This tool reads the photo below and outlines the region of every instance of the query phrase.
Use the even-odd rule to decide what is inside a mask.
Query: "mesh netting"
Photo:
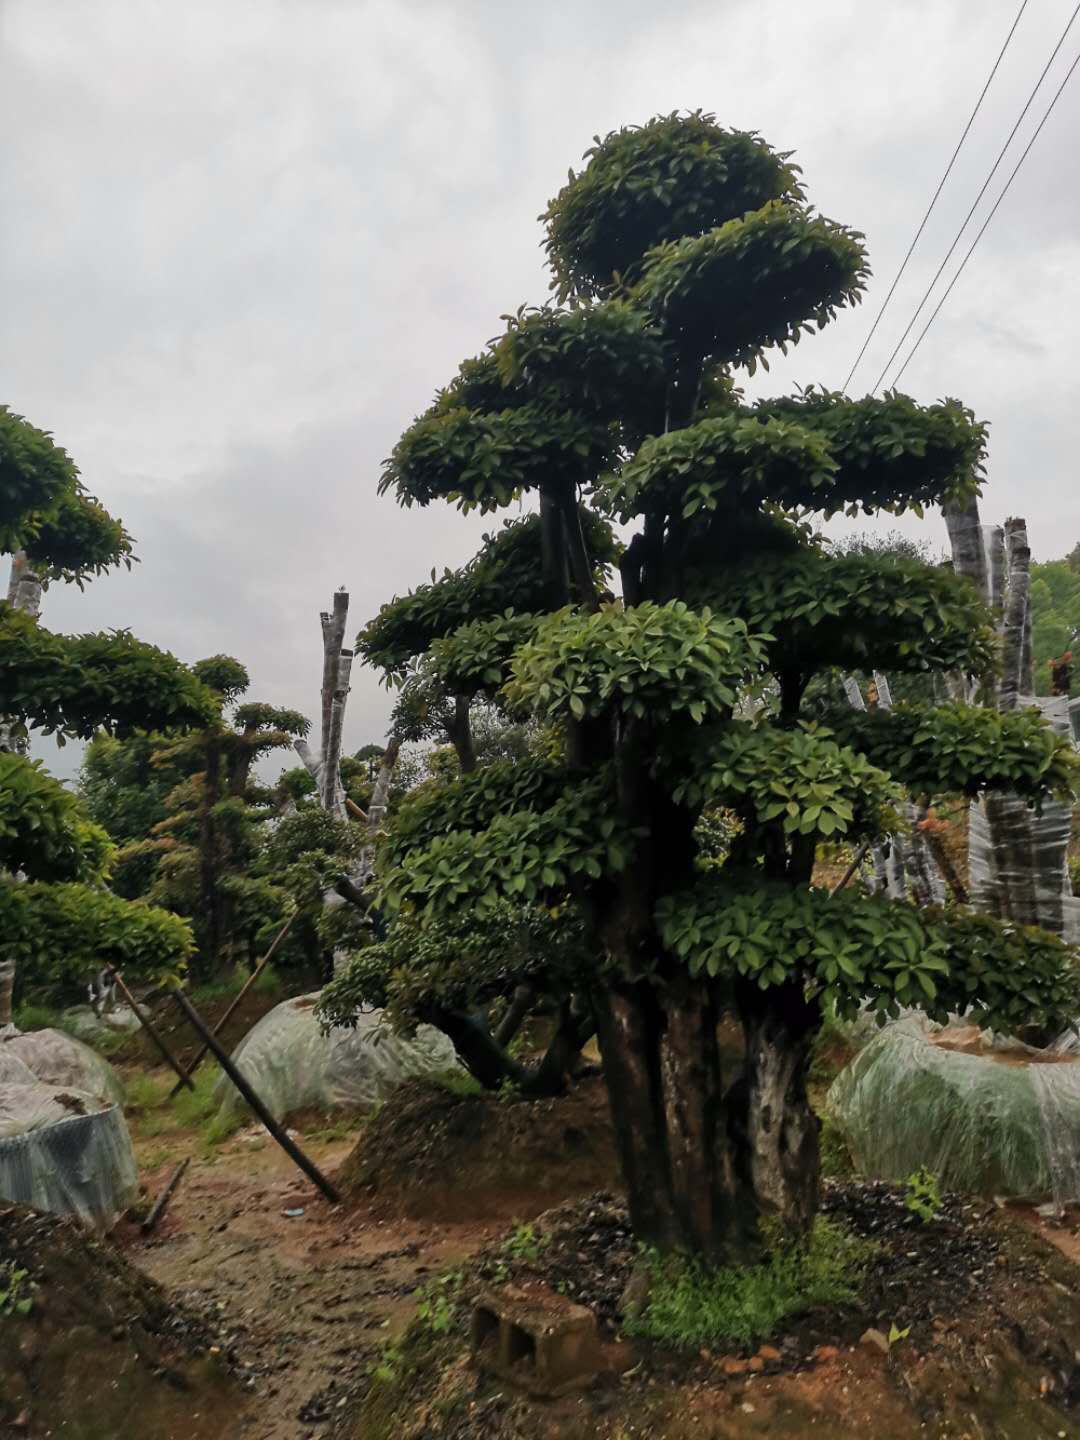
[[[123,1097],[123,1088],[108,1061],[81,1041],[59,1030],[44,1029],[14,1035],[0,1042],[0,1055],[7,1061],[16,1059],[28,1068],[34,1079],[47,1085],[69,1088],[104,1102],[120,1102]]]
[[[452,1044],[440,1031],[422,1025],[411,1039],[394,1035],[377,1012],[360,1015],[355,1030],[336,1029],[323,1036],[312,1011],[319,995],[314,994],[285,1001],[263,1016],[236,1049],[232,1058],[276,1120],[309,1106],[324,1109],[369,1107],[382,1101],[402,1081],[446,1071],[458,1065]],[[223,1076],[216,1091],[226,1117],[244,1109],[244,1102],[231,1082]]]
[[[0,1198],[52,1213],[75,1215],[88,1224],[107,1227],[138,1198],[137,1167],[125,1119],[116,1105],[84,1116],[65,1113],[65,1118],[0,1139]],[[3,1099],[30,1119],[47,1107],[46,1095],[13,1097],[6,1090]],[[57,1093],[52,1087],[36,1085],[9,1088],[45,1092],[54,1101]]]
[[[942,1029],[910,1016],[886,1028],[839,1074],[828,1094],[828,1112],[849,1143],[858,1171],[871,1177],[901,1182],[923,1165],[936,1175],[943,1187],[979,1195],[1052,1200],[1059,1205],[1080,1200],[1080,1062],[1066,1050],[1036,1051],[1017,1042],[980,1036],[974,1027]]]

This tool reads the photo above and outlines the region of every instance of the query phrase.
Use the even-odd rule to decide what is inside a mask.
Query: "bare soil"
[[[30,1317],[0,1319],[0,1433],[5,1440],[57,1436],[81,1440],[315,1440],[727,1440],[764,1434],[878,1439],[1080,1440],[1080,1241],[1074,1223],[949,1198],[942,1218],[922,1225],[887,1185],[830,1185],[825,1208],[883,1245],[859,1306],[801,1315],[754,1356],[731,1351],[678,1356],[641,1343],[581,1394],[541,1403],[476,1370],[469,1352],[470,1297],[477,1289],[530,1277],[596,1310],[610,1344],[622,1338],[621,1296],[636,1252],[613,1181],[615,1170],[602,1088],[588,1081],[564,1100],[529,1104],[408,1086],[365,1124],[358,1143],[318,1114],[293,1118],[303,1148],[347,1193],[342,1205],[330,1205],[258,1126],[210,1149],[198,1132],[135,1135],[149,1202],[185,1153],[192,1162],[157,1231],[149,1237],[126,1221],[107,1242],[89,1242],[49,1218],[32,1245],[17,1226],[15,1253],[30,1257],[40,1284]],[[417,1291],[453,1272],[452,1305],[436,1320],[418,1318]],[[544,1247],[533,1256],[506,1244],[511,1222],[532,1220],[543,1211]],[[908,1332],[885,1349],[860,1339],[867,1327],[888,1333]]]

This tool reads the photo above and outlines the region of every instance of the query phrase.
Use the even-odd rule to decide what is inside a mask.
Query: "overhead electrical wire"
[[[917,321],[992,181],[1010,146],[1080,11],[1080,0],[1076,5],[1012,128],[1009,133],[947,252],[926,289],[905,329],[885,364],[870,393],[876,393],[894,362]]]
[[[873,338],[920,239],[957,159],[1026,8],[1030,0],[1022,0],[1019,8],[1003,43],[934,193],[897,272],[842,387],[846,391]]]
[[[1080,52],[1078,52],[1053,97],[1047,109],[1020,156],[1014,168],[956,271],[908,355],[892,380],[892,388],[896,386],[922,342],[936,317],[944,305],[1001,203],[1069,81],[1080,62]]]

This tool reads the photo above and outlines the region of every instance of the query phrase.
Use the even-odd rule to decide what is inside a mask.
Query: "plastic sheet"
[[[117,1105],[95,1113],[67,1118],[21,1134],[0,1138],[0,1199],[59,1214],[75,1215],[85,1223],[105,1229],[138,1198],[138,1178],[136,1162],[124,1117]]]
[[[0,1041],[0,1054],[17,1059],[27,1066],[35,1079],[45,1084],[69,1089],[88,1095],[101,1102],[114,1103],[123,1100],[123,1087],[107,1060],[81,1041],[59,1030],[45,1029],[18,1034]]]
[[[403,1081],[459,1068],[450,1040],[434,1028],[422,1025],[411,1039],[394,1035],[377,1012],[360,1015],[355,1030],[339,1028],[323,1036],[313,1013],[318,993],[286,1000],[262,1017],[233,1053],[232,1059],[277,1120],[303,1108],[365,1108],[381,1102]],[[230,1116],[244,1109],[244,1102],[232,1083],[223,1075],[216,1092],[223,1116]]]
[[[970,809],[969,867],[971,899],[975,910],[1047,929],[1071,943],[1080,943],[1080,897],[1073,896],[1067,868],[1067,855],[1072,819],[1070,808],[1054,800],[1045,801],[1039,815],[1020,798],[1008,795],[989,795]],[[1021,696],[1020,705],[1035,705],[1059,734],[1070,735],[1069,702],[1066,697],[1037,698]]]
[[[79,1114],[97,1113],[108,1107],[91,1095],[40,1082],[31,1077],[29,1083],[6,1084],[0,1091],[0,1139],[32,1131]]]
[[[827,1097],[828,1114],[848,1141],[858,1170],[869,1177],[901,1182],[923,1165],[938,1177],[942,1187],[980,1195],[1054,1201],[1058,1206],[1080,1200],[1080,1062],[1068,1049],[1035,1051],[1017,1041],[980,1036],[974,1026],[941,1028],[911,1015],[885,1028],[836,1078]]]

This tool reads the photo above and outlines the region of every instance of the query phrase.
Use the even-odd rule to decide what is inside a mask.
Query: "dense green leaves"
[[[614,438],[607,428],[572,412],[553,410],[542,404],[530,404],[496,413],[482,413],[462,408],[420,417],[400,439],[385,464],[379,487],[380,494],[393,487],[401,505],[426,505],[435,499],[455,500],[462,510],[493,511],[544,483],[575,484],[609,462],[614,453]]]
[[[1035,709],[1002,712],[988,708],[953,704],[934,707],[899,705],[890,710],[866,713],[840,709],[829,715],[827,724],[837,738],[895,777],[917,795],[965,794],[974,797],[987,790],[1005,791],[1035,801],[1052,792],[1069,801],[1080,788],[1080,758],[1068,739],[1053,732]]]
[[[726,130],[716,124],[714,115],[700,113],[660,116],[639,127],[626,127],[597,140],[586,155],[588,163],[581,173],[570,172],[568,183],[550,203],[543,218],[547,224],[546,247],[560,297],[595,295],[610,286],[616,273],[627,279],[635,274],[646,251],[664,240],[701,234],[781,196],[800,198],[797,169],[753,133]]]
[[[411,661],[428,650],[434,640],[470,622],[501,616],[508,610],[527,613],[545,608],[548,593],[543,574],[539,516],[532,515],[508,522],[485,539],[484,549],[468,564],[383,605],[378,614],[357,636],[357,650],[368,663],[399,677]],[[609,525],[591,512],[582,510],[583,531],[597,582],[601,582],[618,549]]]
[[[0,883],[0,927],[6,956],[26,966],[37,986],[50,982],[77,982],[110,964],[146,979],[160,980],[182,973],[192,948],[192,934],[186,922],[168,911],[120,899],[104,890],[78,884]]]
[[[910,671],[955,669],[978,675],[988,673],[996,663],[997,644],[988,613],[969,582],[947,570],[904,559],[872,555],[828,556],[812,548],[794,556],[760,557],[752,567],[727,569],[720,578],[703,574],[698,582],[701,597],[722,613],[741,616],[750,630],[774,635],[768,647],[770,668],[807,676],[824,667]]]
[[[434,835],[423,848],[392,848],[393,860],[389,854],[380,859],[381,897],[388,908],[412,910],[437,917],[470,906],[479,917],[491,913],[501,899],[526,905],[559,903],[569,893],[622,869],[629,855],[630,836],[614,814],[607,775],[603,775],[577,781],[547,808],[502,810],[481,830],[450,829],[451,815],[447,814],[447,832]]]
[[[34,536],[27,539],[25,548],[33,565],[48,578],[74,581],[79,584],[90,575],[98,574],[121,563],[131,564],[133,542],[121,522],[113,518],[96,499],[78,490],[64,495],[46,516],[33,525]]]
[[[964,913],[923,910],[846,890],[830,897],[825,891],[750,884],[740,891],[721,881],[711,880],[659,902],[657,916],[663,944],[694,973],[726,978],[745,977],[765,989],[795,979],[819,987],[824,1001],[851,1018],[869,996],[879,1016],[897,1015],[901,1006],[917,1006],[938,1021],[971,1009],[973,1018],[1009,1032],[1031,1023],[1072,1021],[1080,1004],[1080,987],[1068,947],[1047,933]]]
[[[762,637],[749,633],[742,621],[719,617],[707,609],[693,611],[679,600],[662,606],[647,602],[626,611],[617,604],[605,605],[589,616],[563,610],[541,622],[533,638],[515,654],[505,693],[510,703],[549,719],[578,719],[614,708],[638,717],[653,711],[686,712],[695,723],[724,712],[733,705],[741,688],[760,670],[764,653]]]
[[[77,471],[73,462],[45,431],[38,429],[4,405],[0,405],[0,552],[15,550],[31,536],[25,521],[35,512],[46,513],[66,494],[74,493],[77,482]]]
[[[801,503],[831,513],[839,509],[900,512],[946,501],[960,502],[977,492],[983,474],[988,426],[976,421],[971,411],[954,399],[923,407],[897,391],[852,402],[841,393],[812,387],[796,396],[762,400],[750,412],[761,418],[779,419],[807,427],[821,435],[837,468],[828,489]]]
[[[670,240],[647,253],[643,275],[630,294],[635,304],[653,313],[662,333],[685,358],[699,361],[707,357],[727,363],[753,366],[766,348],[797,343],[802,332],[825,326],[841,306],[857,301],[869,269],[859,234],[787,202],[775,201],[702,235]]]
[[[100,727],[119,735],[138,729],[181,728],[209,723],[218,711],[214,696],[172,655],[139,641],[126,631],[68,636],[52,633],[0,602],[0,691],[5,711],[48,732],[88,738]]]
[[[836,467],[824,434],[794,423],[749,416],[736,412],[650,438],[620,472],[603,480],[601,495],[624,522],[636,514],[681,515],[683,519],[721,507],[727,511],[739,503],[755,505],[771,500],[788,506],[807,505],[826,509]]]
[[[316,1013],[324,1029],[354,1025],[361,1009],[381,1008],[397,1029],[408,1031],[443,1009],[475,1013],[511,993],[516,985],[528,982],[550,998],[566,995],[587,971],[589,958],[579,918],[570,906],[556,911],[498,902],[483,917],[461,912],[440,920],[422,923],[408,916],[396,919],[386,938],[359,951],[340,974],[322,990]]]
[[[431,652],[436,670],[444,686],[451,694],[471,696],[483,692],[495,694],[508,678],[510,661],[517,649],[533,636],[542,617],[508,611],[503,615],[462,626],[445,638],[433,642]]]
[[[894,807],[902,801],[902,793],[887,774],[851,748],[840,745],[825,731],[806,725],[787,730],[767,722],[757,725],[733,722],[723,728],[712,745],[691,756],[676,755],[669,764],[673,799],[694,809],[719,804],[760,824],[778,820],[787,835],[815,835],[829,840],[843,836],[887,833],[898,822]]]
[[[2,872],[22,872],[31,880],[57,881],[101,879],[112,847],[105,830],[86,818],[75,795],[45,771],[40,761],[33,761],[21,755],[0,751],[0,884],[5,883]]]

